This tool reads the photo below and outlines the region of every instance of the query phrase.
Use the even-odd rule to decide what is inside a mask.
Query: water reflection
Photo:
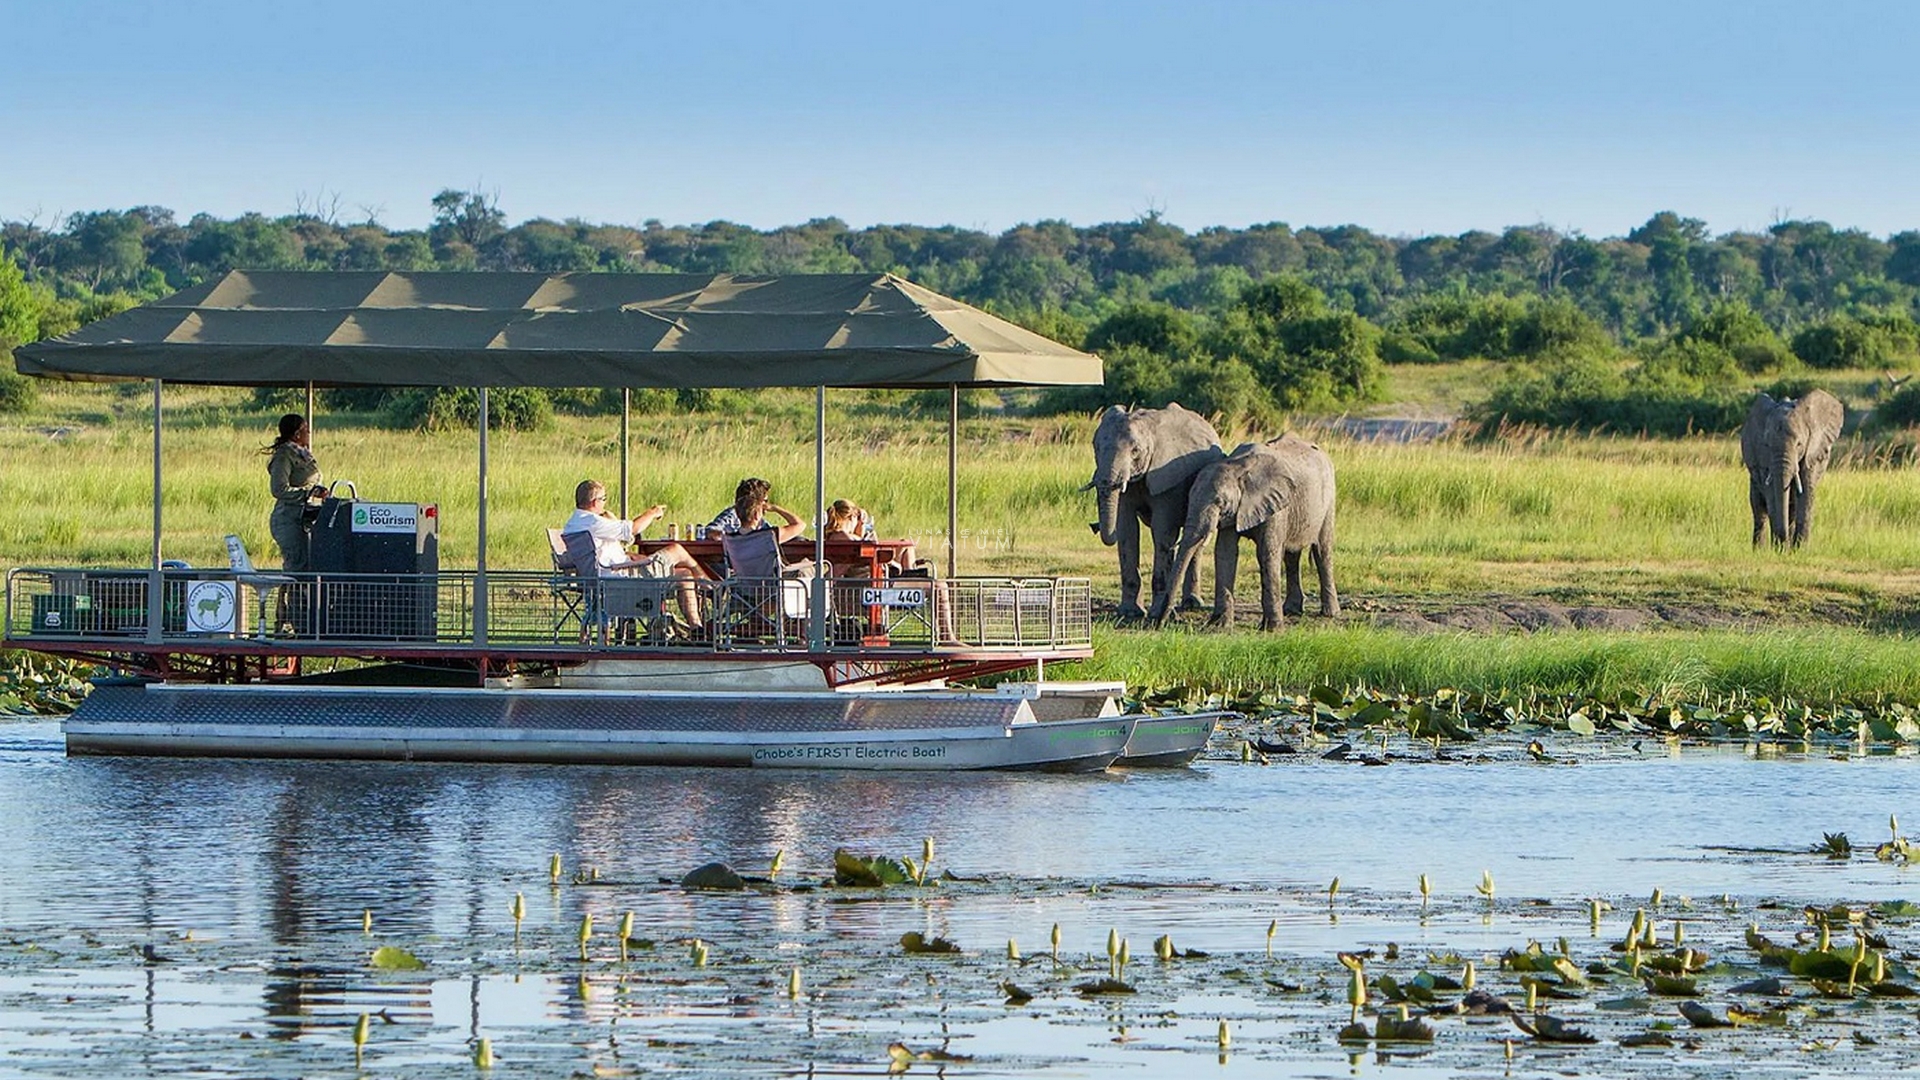
[[[740,985],[733,959],[800,963],[827,948],[885,949],[907,929],[950,938],[987,953],[1013,937],[1033,956],[1059,923],[1066,953],[1097,955],[1109,927],[1123,927],[1140,959],[1160,932],[1184,948],[1258,953],[1273,919],[1276,949],[1300,954],[1395,940],[1411,948],[1500,950],[1531,931],[1515,900],[1644,897],[1658,885],[1671,897],[1889,900],[1910,892],[1908,876],[1865,857],[1843,863],[1755,850],[1801,851],[1826,832],[1847,832],[1862,846],[1882,838],[1889,812],[1919,822],[1909,760],[1721,751],[1636,755],[1615,747],[1576,766],[1410,764],[1370,769],[1317,761],[1105,776],[896,775],[516,766],[65,759],[53,724],[0,725],[0,921],[9,937],[62,951],[57,966],[0,951],[0,1041],[74,1054],[98,1039],[195,1031],[266,1038],[293,1055],[323,1053],[365,1012],[389,1038],[456,1052],[488,1032],[515,1031],[521,1043],[615,1069],[632,1058],[626,1028],[740,1055],[772,1032],[808,1047],[878,1039],[889,1022],[845,1014],[837,984],[774,1007],[767,985]],[[823,879],[835,847],[915,857],[925,836],[938,840],[935,867],[991,881],[882,897],[813,892],[691,894],[670,886],[686,869],[716,859],[757,875],[784,849],[786,882]],[[926,1046],[963,1031],[971,1053],[1029,1054],[1059,1035],[1060,1020],[1005,1016],[909,971],[888,986],[932,1025],[914,1033]],[[595,914],[602,953],[627,910],[664,956],[695,936],[714,944],[715,968],[650,982],[562,965],[582,913]],[[1141,1052],[1215,1055],[1213,1019],[1170,1021],[1120,1003],[1103,1011],[1074,1052],[1094,1071],[1138,1065]],[[370,977],[364,958],[385,942],[421,951],[432,977]],[[1232,1067],[1266,1068],[1260,1041],[1288,1036],[1237,1018]],[[500,944],[516,891],[528,901],[526,956]],[[1483,869],[1495,875],[1503,903],[1487,914],[1471,895]],[[1416,886],[1422,872],[1432,879],[1436,910],[1423,918]],[[1344,884],[1334,904],[1306,902],[1337,874]],[[1404,1061],[1368,1058],[1362,1067],[1412,1076]],[[559,853],[566,887],[549,889],[545,867]],[[1217,996],[1193,1008],[1206,1016],[1241,1007]]]

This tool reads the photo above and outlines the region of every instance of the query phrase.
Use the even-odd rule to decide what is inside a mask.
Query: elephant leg
[[[1120,517],[1115,526],[1118,533],[1117,545],[1120,574],[1120,592],[1116,620],[1122,622],[1141,620],[1146,614],[1139,601],[1141,581],[1140,568],[1140,520],[1138,512],[1122,500]]]
[[[1236,583],[1239,552],[1239,536],[1229,529],[1220,529],[1215,536],[1215,598],[1213,614],[1209,620],[1209,626],[1225,628],[1232,624],[1234,602],[1233,591]]]
[[[1766,525],[1767,517],[1765,487],[1759,476],[1750,477],[1749,494],[1750,509],[1752,516],[1752,535],[1751,542],[1754,549],[1759,547]]]
[[[1304,613],[1304,594],[1301,581],[1300,566],[1302,550],[1287,550],[1282,553],[1286,587],[1282,611],[1285,616],[1297,618]]]
[[[1270,519],[1256,536],[1256,547],[1261,569],[1261,603],[1262,615],[1260,627],[1264,632],[1283,628],[1285,615],[1299,613],[1299,607],[1292,598],[1298,591],[1298,552],[1284,552],[1281,523]],[[1287,604],[1281,602],[1283,576],[1286,582]]]
[[[1810,481],[1803,481],[1798,497],[1793,501],[1793,523],[1792,546],[1796,548],[1809,539],[1814,507],[1814,484]]]
[[[1321,579],[1321,614],[1330,619],[1340,614],[1340,591],[1332,585],[1332,520],[1330,516],[1325,525],[1321,525],[1321,536],[1313,544],[1313,567]]]
[[[1181,521],[1175,517],[1168,506],[1158,505],[1151,509],[1148,517],[1149,533],[1152,543],[1152,581],[1151,611],[1164,611],[1171,605],[1172,593],[1175,583],[1171,581]]]

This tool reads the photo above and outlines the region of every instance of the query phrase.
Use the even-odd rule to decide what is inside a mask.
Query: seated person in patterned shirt
[[[770,491],[769,481],[755,477],[749,477],[740,481],[736,488],[735,501],[715,516],[705,529],[704,534],[707,539],[717,539],[724,535],[737,534],[744,531],[738,506],[758,503],[766,499]]]

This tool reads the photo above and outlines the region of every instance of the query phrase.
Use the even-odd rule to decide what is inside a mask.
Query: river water
[[[898,1060],[911,1074],[1185,1076],[1204,1067],[1252,1076],[1554,1074],[1570,1064],[1547,1054],[1510,1062],[1486,1049],[1516,1035],[1450,1030],[1431,1053],[1350,1057],[1331,1038],[1348,1016],[1333,952],[1401,943],[1435,957],[1482,956],[1567,933],[1596,948],[1586,898],[1608,900],[1607,934],[1660,889],[1666,915],[1731,940],[1754,914],[1913,897],[1913,875],[1865,854],[1843,861],[1798,854],[1834,831],[1867,848],[1886,837],[1890,813],[1920,823],[1914,760],[1833,750],[1793,753],[1571,742],[1551,746],[1552,764],[1500,746],[1371,768],[1304,755],[1248,765],[1225,753],[1187,769],[1094,775],[912,774],[67,758],[53,722],[0,724],[0,1075],[471,1076],[477,1039],[496,1047],[498,1075],[816,1075],[885,1073],[890,1043],[971,1056],[972,1061]],[[831,874],[834,848],[917,858],[931,836],[938,888],[810,889]],[[1071,983],[1109,973],[1108,929],[1126,937],[1138,969],[1157,935],[1213,956],[1128,976],[1143,992],[1123,1005],[1073,994]],[[674,883],[709,860],[764,877],[777,851],[784,865],[775,883],[739,894],[690,893]],[[904,955],[896,942],[906,930],[951,939],[967,952],[950,963]],[[427,964],[424,972],[374,971],[366,961],[377,945],[403,947]],[[627,911],[651,947],[623,964],[613,929]],[[1599,1056],[1572,1065],[1588,1075],[1661,1075]],[[1029,1008],[1002,1005],[1002,981],[1039,992]],[[375,1018],[358,1066],[350,1028],[362,1012]],[[1035,965],[1057,923],[1064,964]],[[591,912],[598,930],[580,961],[578,924]],[[1231,1056],[1217,1052],[1219,1019],[1235,1027]],[[690,939],[705,941],[713,959],[694,967]],[[516,892],[526,899],[519,940],[511,913]],[[1007,940],[1018,940],[1025,964],[1006,962]],[[1476,894],[1486,872],[1496,897]]]

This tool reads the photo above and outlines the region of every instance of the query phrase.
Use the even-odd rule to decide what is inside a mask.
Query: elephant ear
[[[1247,464],[1242,473],[1240,499],[1236,514],[1236,531],[1245,532],[1258,527],[1289,504],[1294,494],[1294,478],[1290,473],[1283,458],[1266,447],[1258,447],[1248,454]]]
[[[1173,403],[1160,412],[1153,434],[1153,451],[1145,477],[1150,495],[1159,495],[1175,488],[1190,484],[1194,474],[1207,465],[1223,458],[1217,434],[1205,417]]]

